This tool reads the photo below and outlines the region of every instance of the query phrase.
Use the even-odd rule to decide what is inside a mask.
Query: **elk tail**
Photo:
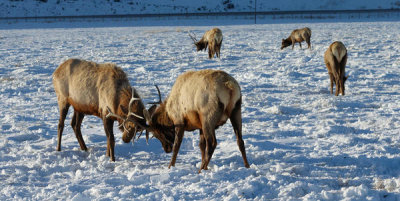
[[[335,68],[334,68],[337,74],[337,75],[341,75],[342,74],[340,64],[343,59],[343,58],[346,54],[346,50],[342,48],[339,46],[336,47],[338,48],[333,48],[332,53],[334,57]]]

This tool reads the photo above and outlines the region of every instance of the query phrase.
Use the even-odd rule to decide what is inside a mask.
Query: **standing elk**
[[[292,49],[294,49],[294,46],[296,42],[299,43],[301,49],[302,48],[301,43],[301,42],[306,41],[307,45],[308,43],[308,48],[311,48],[311,44],[310,40],[311,36],[311,30],[307,27],[304,28],[300,29],[296,29],[291,32],[290,36],[286,39],[282,39],[281,49],[285,49],[284,48],[289,46],[292,45]]]
[[[119,128],[123,133],[122,140],[127,143],[131,141],[141,129],[132,121],[127,121],[134,118],[136,122],[145,123],[145,120],[135,114],[143,115],[144,106],[139,96],[134,88],[130,86],[128,78],[122,69],[113,64],[98,64],[93,62],[76,59],[69,59],[60,65],[53,74],[53,81],[54,87],[58,100],[58,104],[60,115],[58,126],[58,138],[57,151],[61,151],[61,141],[64,123],[69,108],[72,104],[74,111],[71,124],[81,149],[87,151],[87,148],[83,139],[80,127],[85,114],[86,115],[94,115],[99,117],[103,120],[104,128],[107,138],[107,148],[106,155],[110,157],[112,161],[115,161],[114,150],[115,143],[113,131],[113,124],[116,119],[119,123]]]
[[[326,65],[330,78],[330,93],[333,94],[333,85],[335,82],[336,88],[335,96],[338,96],[340,92],[344,97],[345,93],[345,82],[349,76],[345,76],[345,66],[347,62],[347,50],[343,43],[339,41],[335,41],[329,46],[324,55],[324,61]]]
[[[148,125],[140,125],[152,133],[161,143],[166,153],[173,152],[169,167],[174,166],[185,131],[189,131],[200,130],[200,141],[199,146],[201,151],[202,161],[199,173],[202,169],[206,170],[217,144],[215,133],[215,129],[224,124],[229,117],[236,136],[238,146],[241,153],[246,168],[250,168],[247,160],[244,143],[242,136],[241,97],[240,87],[237,81],[225,72],[217,70],[201,70],[199,71],[189,71],[179,76],[172,88],[169,97],[162,102],[158,86],[157,89],[160,97],[159,106],[155,105],[151,106],[149,110],[144,111],[145,117]]]
[[[209,59],[213,58],[213,57],[215,53],[218,58],[220,58],[220,51],[223,39],[222,32],[219,28],[214,28],[212,29],[205,32],[205,33],[199,41],[196,38],[194,34],[189,34],[189,35],[194,42],[197,48],[197,51],[205,50],[208,45],[208,51]]]

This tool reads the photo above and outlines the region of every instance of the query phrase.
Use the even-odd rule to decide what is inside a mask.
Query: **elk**
[[[247,160],[244,143],[242,136],[242,127],[241,106],[242,100],[240,86],[236,80],[224,71],[207,69],[198,71],[189,71],[179,76],[172,88],[169,97],[162,102],[160,93],[158,87],[157,88],[160,100],[157,105],[152,106],[147,110],[143,112],[148,124],[141,126],[151,132],[161,143],[165,152],[168,153],[173,152],[169,167],[175,166],[176,160],[185,131],[193,131],[199,128],[200,134],[200,140],[199,145],[201,152],[202,161],[199,173],[203,170],[206,170],[217,144],[215,133],[215,129],[224,124],[229,118],[233,127],[239,149],[242,155],[245,167],[249,169],[249,164]]]
[[[337,96],[341,93],[344,97],[345,93],[345,82],[349,76],[345,76],[345,66],[347,62],[347,50],[343,43],[339,41],[335,41],[329,46],[324,55],[324,61],[326,65],[330,79],[330,93],[333,94],[333,84],[337,85],[336,86],[336,89],[335,96]]]
[[[107,148],[106,155],[111,158],[111,161],[115,161],[114,150],[115,143],[113,131],[113,123],[117,120],[119,124],[119,128],[123,134],[122,138],[125,143],[129,142],[135,137],[137,132],[142,131],[134,122],[146,123],[142,116],[145,108],[137,92],[129,83],[127,76],[122,69],[114,64],[107,63],[103,64],[77,59],[69,59],[64,62],[57,68],[53,74],[53,84],[57,97],[60,114],[58,126],[58,138],[57,151],[61,151],[61,141],[64,123],[69,108],[72,104],[74,111],[71,124],[81,149],[87,151],[87,148],[83,139],[80,127],[85,114],[86,115],[95,115],[103,120],[104,129],[107,137]],[[135,121],[128,121],[131,119],[135,119]]]
[[[307,45],[308,43],[308,48],[311,48],[311,44],[310,40],[311,36],[311,30],[307,27],[304,28],[300,29],[296,29],[291,32],[290,36],[286,39],[282,39],[281,50],[288,46],[292,45],[292,49],[294,49],[294,46],[296,42],[299,43],[301,49],[302,48],[301,43],[301,42],[306,41]]]
[[[214,28],[212,29],[205,32],[205,33],[200,40],[197,40],[194,34],[189,34],[189,35],[193,41],[197,48],[197,51],[206,50],[206,49],[208,45],[208,53],[209,59],[213,58],[213,57],[215,53],[218,58],[220,58],[220,51],[223,39],[222,32],[219,28]]]

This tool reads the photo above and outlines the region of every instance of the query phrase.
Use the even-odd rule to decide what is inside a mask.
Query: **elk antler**
[[[188,34],[195,44],[198,40],[196,38],[196,36],[193,32],[189,31]]]
[[[150,129],[150,126],[145,124],[146,125],[144,125],[138,121],[134,118],[127,118],[126,121],[130,121],[141,127],[143,129]],[[148,114],[147,110],[145,109],[142,111],[145,112],[145,110]],[[142,119],[144,118],[142,117],[141,117]]]
[[[158,102],[149,102],[149,104],[161,104],[162,103],[160,91],[158,86],[156,84],[155,86],[158,92],[159,100]]]
[[[133,102],[138,100],[139,101],[142,99],[134,97],[135,91],[134,87],[133,89],[132,87],[132,97],[129,103],[128,110],[128,116],[132,115],[138,118],[143,119],[144,119],[144,118],[132,112],[131,111],[131,106],[133,103]]]

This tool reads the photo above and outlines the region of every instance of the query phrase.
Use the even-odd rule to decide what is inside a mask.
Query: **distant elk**
[[[108,63],[104,64],[98,64],[93,62],[76,59],[69,59],[60,65],[53,74],[53,81],[54,87],[58,100],[58,104],[60,115],[58,126],[58,138],[57,151],[61,151],[61,141],[64,123],[69,107],[72,105],[74,109],[71,125],[82,150],[87,150],[80,128],[84,115],[94,115],[99,117],[103,120],[104,128],[107,138],[107,150],[106,155],[110,157],[112,161],[115,161],[114,150],[115,143],[113,131],[113,124],[116,119],[119,123],[119,128],[123,133],[122,140],[127,143],[141,130],[134,122],[146,123],[142,117],[145,108],[139,96],[134,88],[130,86],[128,78],[122,69],[113,64]],[[131,119],[135,119],[135,121],[127,121]]]
[[[149,130],[161,143],[166,153],[174,151],[168,168],[175,165],[176,160],[185,131],[193,131],[199,128],[200,134],[200,139],[199,146],[201,151],[202,161],[199,172],[206,170],[217,145],[217,140],[215,134],[216,129],[226,123],[228,117],[232,124],[236,137],[237,143],[243,159],[245,167],[249,169],[249,164],[247,160],[244,142],[242,138],[242,124],[241,107],[242,99],[240,87],[237,81],[225,72],[217,70],[211,70],[192,71],[187,72],[179,76],[172,88],[169,97],[162,102],[160,93],[157,86],[160,100],[158,105],[151,106],[149,110],[144,112],[148,125],[142,125],[144,129]]]
[[[341,93],[343,95],[345,95],[345,82],[349,76],[345,76],[345,66],[347,62],[347,50],[343,43],[339,41],[335,41],[329,46],[324,55],[324,61],[326,65],[330,78],[330,93],[333,94],[333,87],[334,83],[336,85],[336,89],[335,96],[337,96]]]
[[[209,59],[213,58],[215,53],[218,58],[220,58],[220,51],[223,39],[222,32],[219,28],[213,28],[213,29],[206,31],[202,38],[198,41],[193,33],[191,35],[189,32],[189,35],[194,42],[197,48],[197,51],[206,50],[206,49],[208,45],[208,51]]]
[[[301,49],[302,48],[301,43],[301,42],[306,41],[307,45],[308,43],[308,48],[311,48],[311,44],[310,40],[311,36],[311,30],[307,27],[304,28],[300,29],[296,29],[291,32],[290,36],[286,39],[282,39],[282,42],[281,49],[285,49],[284,48],[289,46],[292,45],[292,49],[294,49],[294,47],[295,43],[299,43]]]

